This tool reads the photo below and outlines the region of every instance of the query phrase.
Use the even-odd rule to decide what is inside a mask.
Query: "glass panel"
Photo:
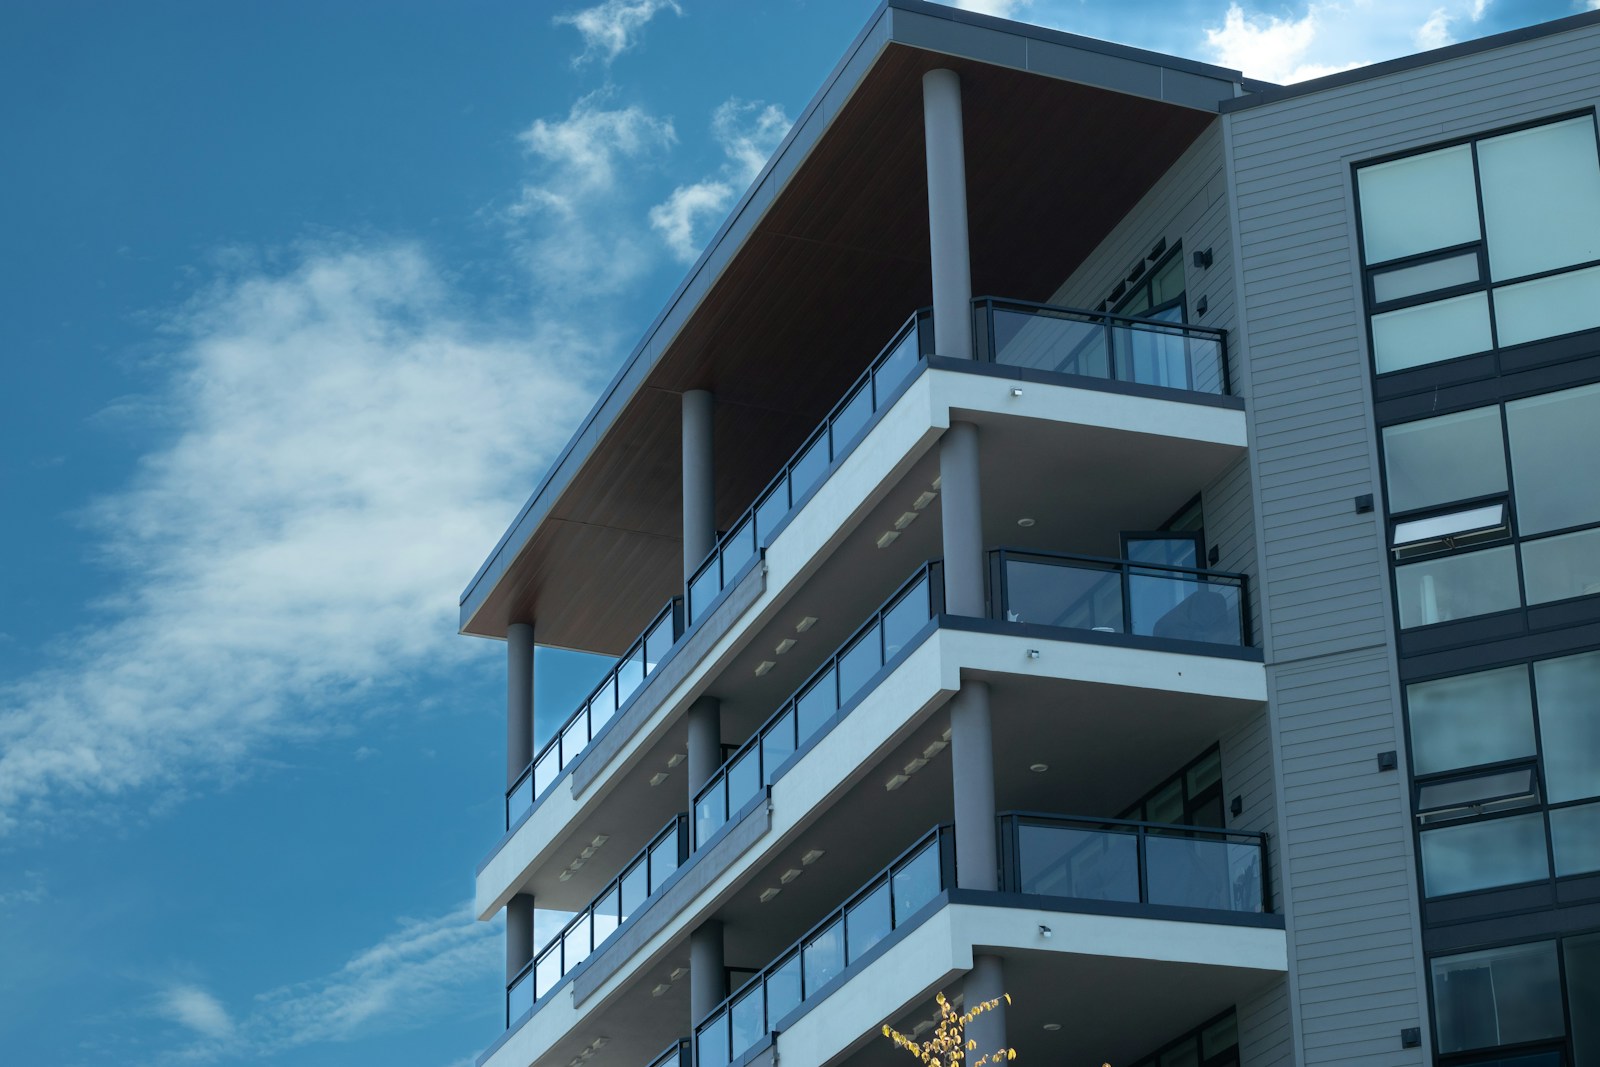
[[[1392,546],[1396,549],[1396,558],[1402,558],[1445,547],[1465,546],[1474,542],[1509,535],[1505,503],[1494,503],[1489,505],[1397,523],[1394,529]],[[1445,545],[1446,538],[1455,538],[1453,546]]]
[[[719,561],[714,555],[709,564],[690,583],[688,595],[688,616],[691,622],[699,622],[721,589]]]
[[[759,546],[769,544],[777,524],[787,515],[789,510],[788,481],[785,477],[776,483],[756,507],[756,534]]]
[[[893,897],[893,923],[897,927],[940,893],[939,847],[936,839],[894,871],[891,878]]]
[[[1385,428],[1383,439],[1390,511],[1396,513],[1503,492],[1507,489],[1502,432],[1498,407],[1490,406]]]
[[[1568,598],[1600,594],[1600,529],[1523,543],[1521,547],[1526,595],[1529,605],[1547,603]]]
[[[1113,632],[1125,632],[1120,572],[1112,569],[1047,564],[1008,558],[1005,572],[1007,621]]]
[[[1428,364],[1488,350],[1492,347],[1487,293],[1477,292],[1375,315],[1371,319],[1373,349],[1376,369],[1380,374]]]
[[[756,1043],[766,1032],[762,983],[758,980],[750,984],[748,991],[734,1001],[731,1012],[731,1031],[733,1056],[737,1057]]]
[[[1525,535],[1600,521],[1600,478],[1573,465],[1600,454],[1600,385],[1592,385],[1519,400],[1505,404],[1511,459],[1517,490],[1517,514],[1519,529]]]
[[[1139,898],[1137,839],[1133,833],[1085,830],[1068,827],[1024,823],[1018,826],[1020,889],[1023,893],[1090,899],[1137,902]]]
[[[569,972],[585,959],[591,951],[591,916],[585,913],[563,934],[564,972]]]
[[[728,783],[728,805],[730,818],[758,794],[762,787],[760,764],[760,755],[759,746],[753,746],[730,766],[727,777]]]
[[[1474,283],[1480,280],[1479,258],[1476,251],[1470,251],[1455,256],[1376,274],[1372,278],[1375,302],[1382,303],[1455,286]]]
[[[1259,886],[1259,849],[1212,838],[1148,835],[1146,841],[1148,903],[1223,910],[1259,911],[1261,897]]]
[[[823,931],[806,943],[803,949],[804,959],[804,997],[808,999],[814,996],[825,984],[842,971],[844,966],[843,945],[843,923],[841,919],[833,922]]]
[[[1561,876],[1600,872],[1600,804],[1590,804],[1553,810],[1549,813],[1556,875]]]
[[[594,907],[593,918],[594,944],[599,947],[619,926],[619,890],[613,887]]]
[[[1166,304],[1183,296],[1185,292],[1185,276],[1184,257],[1180,252],[1170,255],[1149,281],[1154,305]]]
[[[1520,606],[1514,549],[1508,546],[1434,559],[1398,567],[1395,572],[1402,628],[1410,628],[1511,609]]]
[[[792,709],[785,712],[768,730],[763,736],[761,743],[763,771],[766,785],[773,782],[779,769],[795,750],[794,713]]]
[[[796,709],[799,743],[803,744],[821,728],[833,715],[837,709],[835,694],[835,673],[831,668],[813,683],[796,701]]]
[[[1125,537],[1123,545],[1125,559],[1133,562],[1191,568],[1199,568],[1199,549],[1197,539],[1191,535],[1183,536]]]
[[[1372,264],[1474,241],[1480,237],[1477,196],[1470,145],[1460,145],[1359,169],[1357,177],[1366,263]]]
[[[658,892],[668,877],[678,868],[678,843],[676,834],[668,834],[651,849],[650,856],[650,890],[652,894]]]
[[[507,799],[507,827],[533,806],[535,795],[534,785],[536,774],[525,773]]]
[[[992,311],[995,349],[994,362],[1005,365],[1035,368],[1060,373],[1106,378],[1110,377],[1106,343],[1107,336],[1104,320],[1089,320],[1049,313],[996,308]]]
[[[1551,803],[1600,795],[1600,653],[1591,653],[1537,662],[1534,669],[1545,764],[1546,787]]]
[[[739,572],[756,554],[754,534],[754,516],[749,514],[727,539],[722,550],[723,555],[722,564],[724,580],[732,580]]]
[[[1458,808],[1488,806],[1485,810],[1538,803],[1538,795],[1532,767],[1523,767],[1510,770],[1483,774],[1466,778],[1419,785],[1417,807],[1419,811],[1447,811]]]
[[[1178,824],[1183,822],[1183,805],[1182,782],[1174,781],[1159,789],[1146,803],[1146,821],[1165,824]]]
[[[620,919],[626,923],[629,916],[636,912],[650,894],[650,874],[644,860],[641,859],[626,871],[621,880],[622,899]]]
[[[645,677],[644,650],[641,644],[619,666],[617,675],[618,697],[618,705],[625,703],[642,684]]]
[[[794,463],[790,470],[791,498],[797,503],[820,481],[830,462],[828,437],[826,433],[820,433],[816,439]]]
[[[1497,335],[1500,346],[1506,346],[1600,327],[1600,266],[1516,284],[1494,289]]]
[[[884,614],[881,626],[885,658],[891,658],[909,643],[911,639],[930,617],[927,580],[925,576],[889,608]]]
[[[534,972],[530,970],[508,990],[507,1001],[508,1019],[513,1022],[531,1010],[535,1002],[534,995],[535,983]]]
[[[1501,280],[1600,259],[1600,160],[1597,156],[1594,120],[1586,116],[1484,139],[1478,143],[1479,174],[1492,277]]]
[[[547,949],[538,959],[535,965],[535,993],[536,999],[545,997],[561,979],[563,973],[561,966],[561,945],[559,941]]]
[[[1600,1067],[1600,933],[1564,939],[1562,946],[1565,964],[1568,1006],[1572,1025],[1574,1067]]]
[[[725,796],[726,781],[720,778],[715,780],[712,789],[695,804],[695,845],[700,848],[720,829],[727,819]]]
[[[872,413],[871,394],[869,383],[863,383],[840,408],[831,425],[833,455],[836,459],[843,454],[865,427]]]
[[[920,358],[918,347],[918,331],[913,327],[873,373],[875,400],[876,406],[881,407],[900,384],[910,377]]]
[[[1554,942],[1541,942],[1438,958],[1431,963],[1436,1012],[1438,1050],[1443,1053],[1557,1037],[1563,1035],[1562,1002]]]
[[[867,951],[888,935],[892,927],[889,881],[886,879],[864,897],[847,909],[846,918],[847,959],[851,963],[858,961]]]
[[[840,655],[837,668],[840,704],[846,703],[855,696],[879,668],[882,662],[879,651],[880,635],[878,628],[874,626],[863,634]]]
[[[646,673],[653,672],[664,659],[673,644],[673,616],[670,610],[651,632],[646,640]]]
[[[1202,1054],[1208,1060],[1234,1048],[1238,1043],[1236,1016],[1231,1013],[1205,1029],[1201,1034]]]
[[[796,951],[771,970],[765,982],[769,1025],[777,1025],[802,1002],[800,954]]]
[[[1111,328],[1111,341],[1117,379],[1151,385],[1185,389],[1190,386],[1185,338],[1182,330],[1148,326],[1139,326],[1113,321]]]
[[[539,759],[535,765],[534,774],[534,796],[542,796],[547,789],[553,784],[560,771],[560,759],[559,746],[554,746],[546,751]]]
[[[1221,783],[1221,762],[1220,749],[1209,753],[1186,773],[1186,793],[1191,799],[1198,796],[1210,787]]]
[[[695,1062],[698,1067],[725,1067],[730,1061],[730,1021],[727,1011],[716,1013],[697,1033]]]
[[[1130,568],[1128,582],[1131,632],[1135,634],[1239,646],[1242,636],[1239,611],[1239,587],[1191,576]]]
[[[1410,685],[1406,688],[1414,774],[1421,775],[1529,756],[1535,753],[1532,708],[1526,667],[1516,666]]]
[[[1540,880],[1549,877],[1542,813],[1521,815],[1424,831],[1420,836],[1425,889],[1428,896],[1432,897]]]
[[[562,763],[563,767],[571,763],[587,744],[588,738],[588,714],[581,713],[564,728],[561,741]]]

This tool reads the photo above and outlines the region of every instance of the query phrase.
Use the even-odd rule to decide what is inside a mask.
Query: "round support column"
[[[682,394],[682,532],[684,581],[686,582],[715,546],[714,468],[712,447],[713,395],[707,390],[691,390]]]
[[[510,983],[532,960],[535,952],[534,937],[534,899],[533,895],[520,893],[513,896],[507,904],[505,910],[506,983]]]
[[[945,611],[953,615],[984,617],[984,559],[977,427],[971,423],[953,422],[940,440],[939,455],[942,528],[944,559]]]
[[[996,956],[974,955],[974,964],[964,983],[964,1011],[971,1011],[976,1005],[992,1000],[999,1000],[995,1007],[980,1014],[968,1024],[965,1034],[967,1039],[976,1045],[971,1054],[974,1061],[986,1055],[993,1057],[994,1052],[1007,1047],[1006,1028],[1006,1007],[1002,959]]]
[[[954,71],[939,68],[923,75],[924,112],[935,345],[936,355],[972,359],[971,299],[972,294],[960,79]]]
[[[723,924],[717,920],[709,920],[690,933],[690,988],[691,1026],[699,1023],[728,995],[724,950]]]
[[[964,681],[951,703],[951,760],[954,809],[957,880],[959,888],[989,891],[998,890],[998,857],[992,733],[988,684],[977,681]]]
[[[508,683],[507,710],[507,789],[513,785],[532,760],[534,752],[534,626],[528,623],[512,623],[507,631]]]
[[[722,763],[720,701],[716,697],[702,696],[692,703],[687,714],[687,728],[688,732],[686,765],[688,784],[688,801],[692,819],[694,796],[710,779]]]

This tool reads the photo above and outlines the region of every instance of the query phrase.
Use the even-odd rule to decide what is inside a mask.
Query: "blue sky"
[[[604,2],[54,3],[0,7],[0,96],[9,165],[0,169],[7,260],[1,321],[0,714],[0,1060],[52,1064],[384,1064],[446,1067],[469,1062],[500,1029],[501,930],[469,915],[472,869],[498,835],[504,773],[502,646],[455,636],[457,597],[584,411],[874,8],[869,0],[608,0]],[[1222,0],[972,0],[964,5],[1292,80],[1575,12],[1579,0],[1325,0],[1239,7]],[[569,712],[602,665],[581,656],[542,656],[538,697],[545,729]]]

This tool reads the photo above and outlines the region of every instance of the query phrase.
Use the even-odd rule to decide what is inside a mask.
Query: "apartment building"
[[[904,1063],[879,1026],[926,1036],[940,991],[967,1004],[1012,995],[971,1028],[980,1049],[1013,1045],[1022,1063],[1153,1067],[1299,1064],[1600,1065],[1600,15],[1585,15],[1283,88],[1199,63],[909,0],[889,0],[871,18],[462,596],[461,632],[506,641],[509,680],[506,829],[476,873],[479,917],[506,916],[506,1032],[478,1061],[486,1067]],[[601,686],[534,743],[534,643],[618,656]],[[535,908],[574,916],[535,937]]]

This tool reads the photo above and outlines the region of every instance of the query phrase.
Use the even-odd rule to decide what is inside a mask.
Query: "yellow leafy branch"
[[[977,1004],[960,1014],[941,992],[935,998],[940,1014],[940,1019],[931,1037],[921,1042],[884,1024],[881,1032],[898,1047],[903,1048],[927,1067],[984,1067],[1016,1060],[1016,1049],[1007,1047],[984,1053],[976,1059],[971,1058],[977,1051],[976,1042],[965,1038],[966,1027],[974,1018],[997,1007],[1003,998],[1008,1005],[1011,1001],[1009,994]]]

